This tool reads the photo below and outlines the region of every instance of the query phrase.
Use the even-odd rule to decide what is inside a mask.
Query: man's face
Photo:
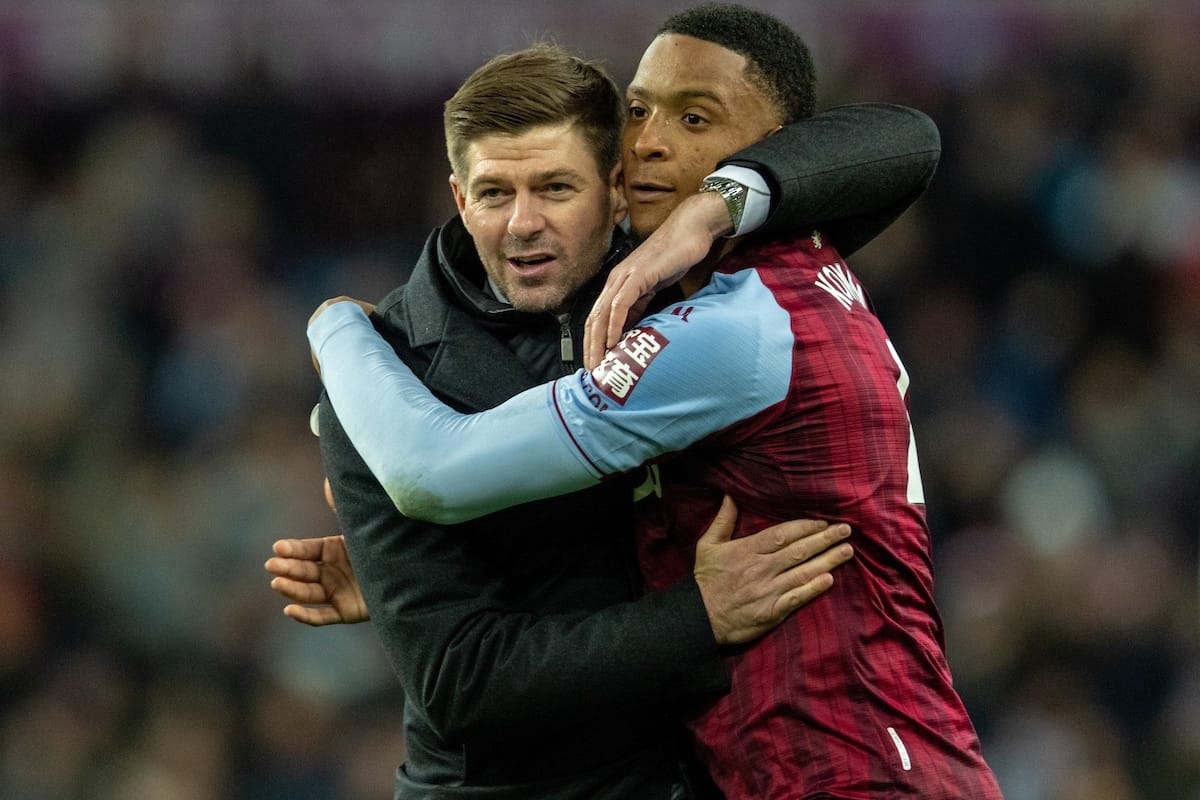
[[[779,113],[745,76],[746,57],[715,44],[688,36],[664,34],[655,38],[645,52],[627,93],[630,114],[623,140],[624,181],[632,230],[641,239],[654,232],[676,205],[699,189],[702,179],[724,158],[775,131],[780,125]]]
[[[602,176],[581,132],[569,123],[535,127],[522,135],[489,135],[470,143],[466,153],[469,172],[463,183],[454,175],[450,181],[459,212],[473,240],[486,272],[512,305],[524,311],[565,312],[574,293],[598,271],[610,245],[613,227],[625,214],[625,203],[620,191],[619,167]]]

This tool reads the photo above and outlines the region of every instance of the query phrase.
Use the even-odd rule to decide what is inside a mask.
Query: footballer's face
[[[599,271],[611,243],[613,228],[625,215],[625,202],[620,190],[620,167],[603,176],[581,131],[571,123],[534,127],[519,135],[493,134],[474,140],[467,148],[468,175],[451,177],[450,182],[461,218],[471,235],[486,272],[511,304],[524,311],[563,313],[577,290]]]
[[[683,35],[663,34],[654,39],[644,54],[627,92],[629,115],[623,142],[624,182],[632,230],[641,239],[651,234],[681,201],[698,190],[703,179],[724,158],[780,128],[779,112],[746,77],[746,57],[713,43]]]

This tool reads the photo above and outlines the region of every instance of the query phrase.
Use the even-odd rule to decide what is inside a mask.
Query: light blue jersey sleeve
[[[793,337],[788,313],[762,283],[756,271],[748,269],[729,274],[717,273],[704,289],[681,303],[646,318],[629,331],[592,372],[580,371],[555,383],[556,409],[577,450],[599,475],[624,471],[667,454],[679,452],[702,439],[757,414],[786,397],[791,381]]]
[[[356,303],[344,302],[329,306],[307,330],[329,399],[349,439],[396,506],[405,516],[446,524],[464,521],[506,507],[595,485],[599,480],[569,446],[553,413],[550,386],[533,387],[487,413],[464,415],[441,403],[397,356]]]
[[[665,312],[647,317],[612,349],[598,367],[525,391],[490,411],[460,415],[436,399],[378,334],[357,304],[343,302],[329,307],[308,329],[329,398],[352,443],[401,512],[411,517],[444,523],[459,522],[525,502],[575,491],[664,455],[681,450],[784,399],[790,383],[792,338],[789,317],[751,269],[719,275],[701,292]]]

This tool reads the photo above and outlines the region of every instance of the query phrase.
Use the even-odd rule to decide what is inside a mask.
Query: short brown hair
[[[609,74],[597,64],[572,55],[554,43],[542,42],[517,52],[496,56],[473,73],[445,105],[444,126],[447,151],[453,172],[461,181],[467,178],[466,150],[473,141],[492,134],[519,135],[536,126],[569,122],[580,126],[592,151],[601,175],[606,176],[619,161],[622,131],[626,112],[624,97]]]

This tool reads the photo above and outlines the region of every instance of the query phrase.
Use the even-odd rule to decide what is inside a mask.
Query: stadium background
[[[342,292],[375,299],[401,280],[426,231],[450,213],[439,105],[483,59],[549,33],[628,79],[644,44],[677,2],[317,2],[0,0],[0,780],[5,799],[385,798],[402,751],[398,691],[368,627],[315,631],[285,620],[261,566],[275,537],[331,534],[336,524],[321,500],[319,458],[306,419],[318,389],[303,336],[304,321],[321,298]],[[938,587],[953,667],[1009,800],[1197,800],[1200,796],[1200,615],[1197,608],[1200,454],[1200,9],[1195,2],[756,2],[804,31],[818,60],[822,105],[877,98],[921,107],[941,126],[945,156],[931,192],[851,264],[869,286],[913,378],[912,404],[935,534]]]

